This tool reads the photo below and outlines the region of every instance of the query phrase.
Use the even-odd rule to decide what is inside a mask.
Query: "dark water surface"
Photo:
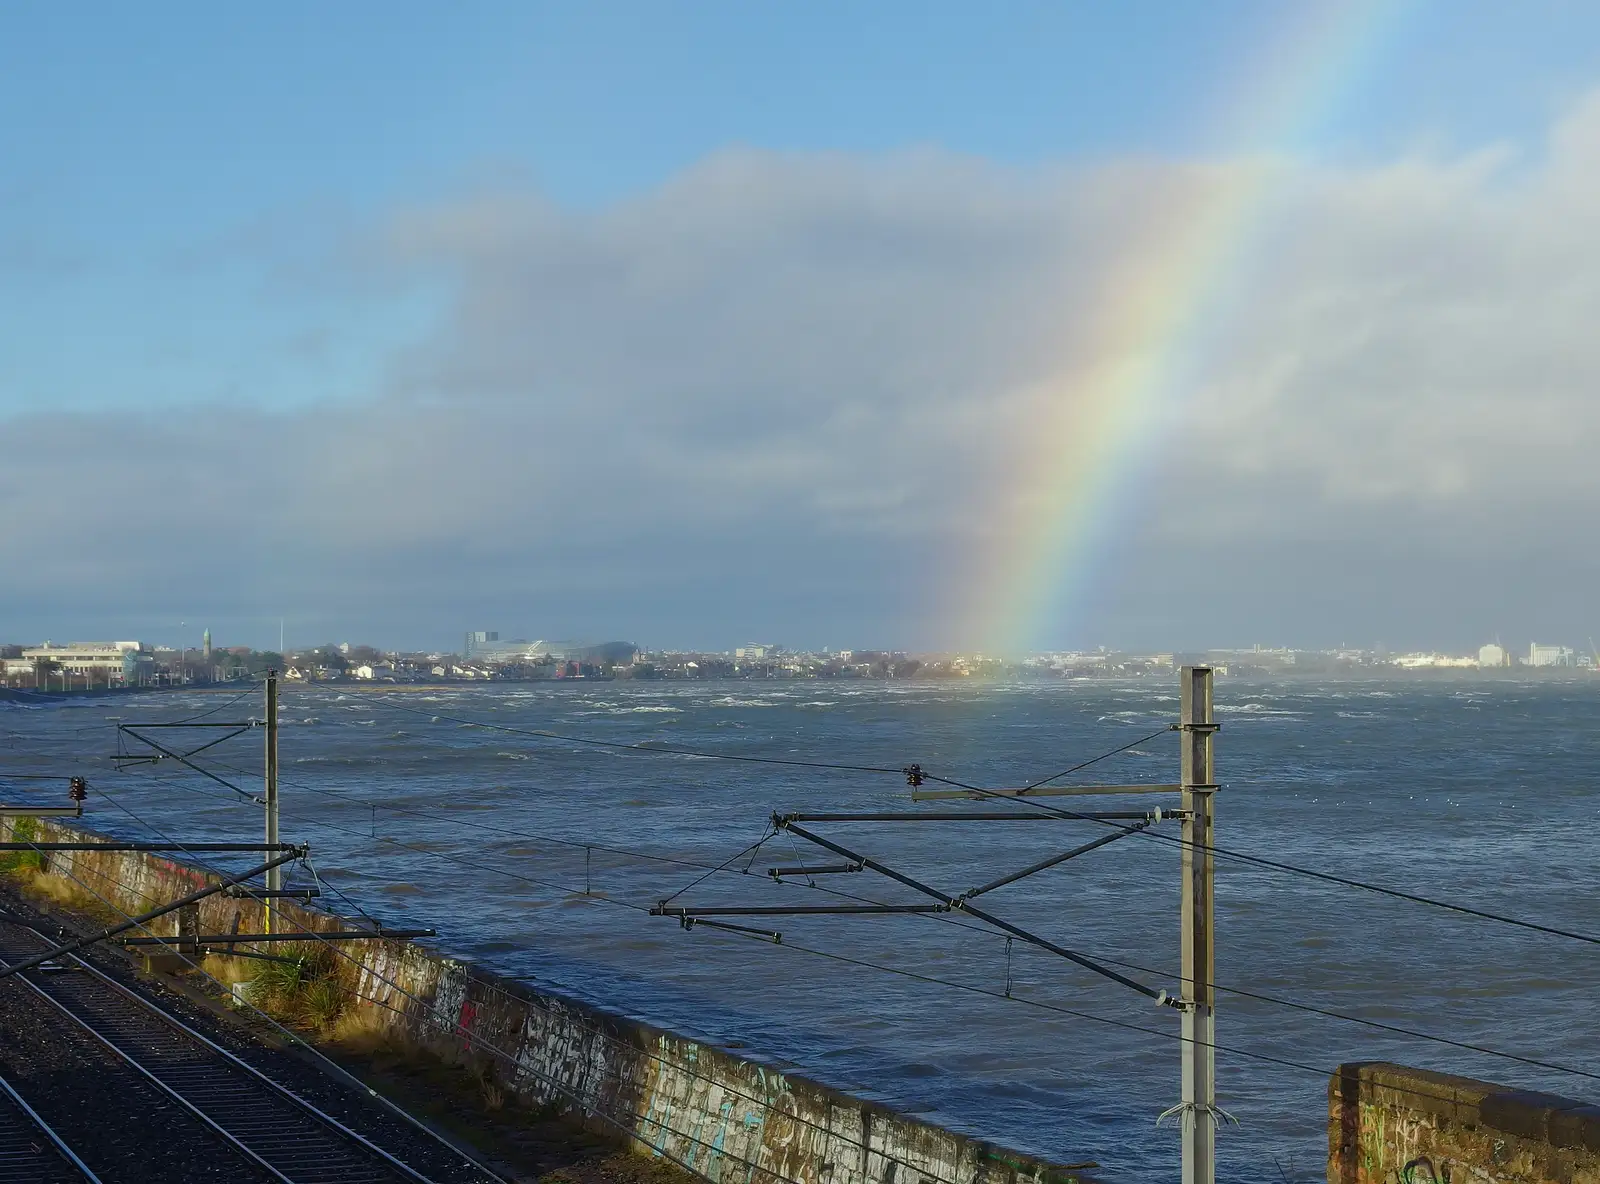
[[[1069,963],[1018,945],[1009,954],[1010,1001],[819,956],[817,951],[1005,994],[1009,970],[1005,939],[928,917],[782,918],[783,946],[679,925],[641,910],[701,875],[699,868],[587,850],[584,842],[714,865],[762,836],[772,810],[910,809],[902,777],[648,755],[459,726],[436,713],[607,740],[654,741],[740,754],[925,769],[980,785],[1020,785],[1153,731],[1176,717],[1176,679],[1037,685],[785,683],[515,685],[390,694],[286,689],[282,740],[285,838],[311,841],[320,874],[384,920],[437,927],[442,947],[663,1025],[793,1062],[813,1076],[1059,1161],[1099,1160],[1108,1180],[1175,1181],[1178,1136],[1153,1122],[1178,1096],[1178,1015]],[[1591,934],[1600,933],[1600,853],[1592,835],[1600,799],[1600,681],[1256,683],[1218,678],[1218,844]],[[1218,862],[1218,982],[1600,1073],[1595,984],[1600,948],[1224,860]],[[1325,1153],[1326,1071],[1343,1060],[1391,1060],[1596,1099],[1597,1082],[1223,994],[1218,1007],[1218,1099],[1240,1121],[1220,1138],[1220,1179],[1321,1180]],[[2,774],[88,772],[91,826],[144,838],[141,821],[194,840],[255,835],[260,809],[170,762],[113,773],[114,719],[177,719],[224,704],[220,695],[179,693],[35,706],[0,704],[0,782],[9,797],[46,788]],[[1132,975],[1170,990],[1178,952],[1178,847],[1134,836],[991,895],[991,910],[1084,952],[1165,971]],[[954,893],[1106,832],[1091,822],[832,825],[830,836]],[[821,891],[766,880],[765,867],[799,862],[786,835],[762,848],[749,875],[715,874],[676,903],[828,903]],[[1119,782],[1176,780],[1176,739],[1168,733],[1078,776]],[[259,789],[259,731],[207,753],[215,772]],[[890,902],[916,898],[865,872],[817,882]],[[255,696],[209,718],[260,714]],[[1071,804],[1124,809],[1143,799],[1120,797]]]

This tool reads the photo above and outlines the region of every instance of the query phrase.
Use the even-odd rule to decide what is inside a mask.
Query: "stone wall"
[[[350,957],[340,963],[365,1017],[378,1030],[474,1064],[508,1090],[538,1103],[552,1103],[622,1132],[640,1148],[676,1161],[719,1184],[1070,1184],[1091,1179],[1078,1167],[1053,1165],[915,1119],[800,1077],[787,1066],[753,1063],[739,1054],[641,1023],[426,950],[408,940],[345,942]],[[153,852],[45,852],[44,871],[80,885],[128,915],[148,911],[216,880],[202,869]],[[217,894],[151,923],[158,935],[262,931],[261,904]],[[330,914],[282,901],[277,909],[287,926],[330,932],[347,922]],[[57,823],[14,820],[32,829],[34,841],[95,841],[103,836]]]
[[[1382,1063],[1342,1065],[1330,1080],[1328,1184],[1600,1184],[1600,1107],[1555,1095],[1513,1090],[1480,1081]]]

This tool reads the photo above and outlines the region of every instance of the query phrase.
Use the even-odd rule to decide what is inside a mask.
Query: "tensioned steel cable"
[[[1235,996],[1439,1044],[1536,1067],[1592,1079],[1600,1080],[1600,1075],[1577,1068],[1382,1022],[1355,1015],[1220,983],[1212,983],[1216,989]],[[742,849],[721,865],[692,864],[705,869],[705,874],[666,899],[674,899],[719,871],[742,875],[749,874],[730,867],[740,856],[760,848],[760,842]],[[813,880],[802,885],[795,881],[784,882],[860,903],[881,904],[881,901],[817,884]],[[1107,957],[1094,956],[1099,960],[1117,966],[1172,978],[1179,977],[1170,971]],[[994,931],[983,927],[963,923],[948,915],[918,914],[972,932],[988,935]],[[519,838],[537,837],[486,825],[468,823],[476,828]],[[551,840],[565,845],[601,848],[600,844],[585,844],[576,840]],[[563,886],[541,881],[533,881],[541,886],[561,891],[574,891]],[[612,850],[649,859],[658,857],[612,848]],[[211,794],[205,794],[220,801],[226,800]],[[762,842],[772,837],[769,832]]]
[[[985,988],[787,942],[778,943],[780,948],[965,992],[1166,1038],[1186,1042],[1183,1035],[1093,1014],[1012,993],[1008,994]],[[1202,1047],[1209,1046],[1215,1051],[1308,1072],[1324,1079],[1332,1075],[1328,1070],[1304,1063],[1227,1045],[1199,1042]],[[1396,1085],[1388,1088],[1415,1096],[1447,1100],[1444,1096],[1415,1088]],[[1542,1062],[1513,1057],[1535,1066],[1559,1069],[1563,1068]]]
[[[372,977],[388,986],[400,994],[415,1002],[428,1006],[427,1002],[385,976],[381,973],[366,966],[333,943],[325,935],[298,922],[292,917],[285,915],[281,918],[291,923],[310,939],[314,939],[324,945],[333,953],[357,966]],[[160,829],[124,805],[115,801],[101,790],[100,796],[105,797],[141,826],[183,850],[195,864],[216,874],[221,874],[219,869],[194,852],[184,849],[181,844],[176,843]],[[630,1137],[635,1137],[636,1133],[621,1125],[611,1116],[592,1110],[584,1100],[574,1092],[573,1088],[564,1085],[554,1077],[535,1069],[535,1075],[545,1079],[548,1084],[557,1091],[565,1094],[580,1106],[587,1113],[596,1113],[600,1118]],[[520,1070],[525,1067],[518,1058],[500,1049],[477,1034],[471,1032],[458,1022],[454,1026],[462,1034],[471,1041],[503,1058]],[[297,1042],[304,1045],[304,1041],[296,1037],[270,1016],[253,1005],[249,1006],[271,1024]],[[716,1150],[713,1144],[709,1144],[697,1136],[684,1131],[668,1129],[672,1134],[681,1136],[701,1146]],[[147,894],[122,883],[109,876],[103,876],[107,880],[126,891],[146,899],[152,899]],[[191,959],[180,954],[189,965],[214,983],[226,989],[225,985],[221,983]],[[753,1095],[746,1095],[724,1084],[724,1091],[737,1094],[750,1101],[769,1106],[768,1102]],[[646,1115],[637,1115],[623,1109],[623,1115],[645,1124],[655,1122],[659,1125],[664,1125]],[[789,1116],[830,1136],[836,1136],[837,1132],[792,1115]],[[114,903],[107,901],[76,877],[68,873],[69,877],[73,879],[86,889],[118,912],[122,912]],[[693,1168],[691,1164],[687,1164],[668,1154],[669,1158],[694,1174],[706,1178],[704,1174]],[[370,916],[344,893],[335,887],[340,897],[349,903],[364,916]],[[403,1015],[404,1013],[383,1001],[368,997],[367,1001],[379,1005]],[[332,824],[315,822],[311,824],[347,833],[356,833]],[[535,880],[530,877],[519,877],[535,883],[558,890],[567,890],[558,885],[554,885],[547,882]],[[406,844],[397,844],[421,854],[428,854],[424,849],[413,848]],[[748,1164],[748,1161],[723,1149],[723,1153]],[[686,1070],[692,1075],[708,1081],[712,1080],[692,1070]],[[775,1176],[786,1184],[799,1184],[799,1182],[786,1181],[784,1177]],[[954,1181],[945,1181],[935,1176],[939,1184],[954,1184]],[[646,1053],[647,1058],[661,1061],[661,1057]],[[326,1060],[322,1054],[311,1048],[312,1052]],[[639,1051],[635,1046],[630,1045],[626,1046],[634,1051]],[[147,934],[151,931],[146,927],[141,926]],[[388,878],[379,876],[373,878],[384,879]],[[392,843],[394,840],[384,840]]]
[[[551,1089],[566,1096],[584,1112],[615,1128],[628,1139],[637,1138],[637,1133],[623,1124],[614,1116],[589,1106],[575,1090],[535,1066],[526,1065],[457,1022],[453,1026],[458,1033],[477,1046],[487,1050],[512,1064],[520,1071],[525,1071],[545,1081]],[[493,1179],[500,1180],[499,1176],[470,1158],[458,1148],[444,1141],[438,1134],[380,1095],[364,1082],[350,1074],[301,1037],[246,1000],[245,1004],[296,1044],[328,1063],[341,1078],[348,1076],[371,1095],[432,1137],[442,1142],[453,1152]],[[755,1166],[738,1156],[713,1146],[697,1136],[666,1127],[664,1122],[623,1110],[624,1115],[646,1125],[657,1125],[698,1145],[716,1150],[751,1167]],[[127,913],[76,876],[67,871],[66,876],[114,911],[132,919]],[[665,1150],[658,1148],[659,1153],[696,1177],[714,1184],[707,1175]],[[375,972],[367,972],[414,1002],[426,1004],[422,999]],[[227,987],[187,956],[180,953],[180,957],[195,971],[223,989]],[[404,1017],[406,1012],[382,1000],[367,997],[366,1001]],[[145,895],[110,877],[102,877],[111,883],[135,895]],[[349,960],[349,955],[340,950],[324,937],[322,941],[335,953]],[[783,1184],[803,1184],[771,1172],[767,1172]],[[302,926],[302,931],[310,937],[322,936]],[[140,925],[151,936],[171,936],[153,934],[147,927]]]
[[[1591,1078],[1600,1078],[1600,1075],[1553,1063],[1400,1027],[1239,989],[1217,985],[1217,989],[1259,1001],[1276,1004],[1328,1017],[1373,1027],[1396,1034],[1434,1042],[1539,1068]],[[999,998],[1128,1029],[1173,1038],[1174,1034],[1069,1008],[947,980],[789,943],[784,943],[788,948],[822,957],[878,970],[925,982]],[[1326,1076],[1326,1071],[1317,1067],[1223,1045],[1212,1045],[1218,1050]],[[579,895],[576,889],[497,868],[487,867],[491,871],[553,890]],[[416,847],[386,838],[387,843],[427,856],[467,866],[481,866],[446,854]],[[605,897],[595,897],[582,893],[592,899],[636,911],[648,911],[645,907]],[[1167,972],[1113,959],[1105,959],[1110,963],[1161,975]],[[813,885],[817,890],[834,895],[875,903],[850,894]],[[332,824],[314,822],[313,825],[360,836],[354,831]],[[977,932],[989,932],[942,917],[933,917]],[[356,964],[356,960],[324,939],[332,951]],[[157,833],[162,833],[124,808],[126,813]],[[748,847],[737,853],[734,859],[752,849]],[[410,994],[402,988],[395,987],[403,994]],[[338,894],[345,899],[349,899],[342,891]],[[317,936],[314,931],[306,930],[312,936]],[[725,863],[719,871],[728,868]]]
[[[1168,725],[1141,738],[1079,763],[1052,775],[1032,782],[1022,788],[1022,793],[1045,786],[1050,782],[1077,772],[1135,748],[1166,733],[1179,730],[1176,725]]]
[[[1240,989],[1217,985],[1217,989],[1255,1000],[1384,1030],[1394,1034],[1442,1044],[1539,1068],[1600,1080],[1600,1075],[1571,1067],[1401,1027]],[[785,947],[853,963],[920,980],[1002,998],[1012,999],[1079,1017],[1168,1037],[1174,1035],[1163,1031],[1015,996],[1008,996],[963,984],[802,947],[790,942],[782,942]],[[574,895],[586,895],[577,889],[385,838],[386,843],[426,856],[469,867],[482,867],[497,874],[525,881],[541,887]],[[1223,1045],[1215,1045],[1219,1050],[1327,1075],[1325,1070]],[[881,903],[868,898],[815,885],[798,885],[867,903]],[[639,912],[648,912],[647,907],[605,897],[590,897],[598,901]],[[1167,974],[1161,970],[1106,957],[1108,963],[1155,974]],[[988,934],[992,931],[960,923],[951,918],[930,917],[975,932]],[[354,833],[332,824],[315,823],[326,828]]]
[[[786,944],[785,948],[810,955],[895,975],[913,980],[1010,1002],[1105,1024],[1125,1029],[1177,1040],[1183,1042],[1187,1039],[1178,1033],[1172,1033],[1102,1016],[1013,994],[1004,994],[988,989],[885,965],[834,953],[792,944]],[[1212,1043],[1207,1045],[1215,1050],[1285,1067],[1303,1070],[1324,1079],[1330,1075],[1328,1071],[1319,1067],[1234,1047]],[[475,1041],[496,1054],[509,1059],[510,1055],[478,1037],[458,1023],[455,1027],[467,1038]],[[1415,1096],[1433,1098],[1442,1096],[1412,1087],[1393,1086],[1392,1089]],[[466,864],[466,861],[418,848],[411,848],[405,844],[396,844],[415,851],[420,854],[446,858],[453,862]],[[577,891],[557,885],[547,885],[528,877],[490,868],[502,874],[570,892]],[[416,996],[379,975],[374,976],[413,1001],[421,1001]],[[596,898],[605,903],[612,904],[642,912],[642,907],[606,898]],[[333,952],[354,964],[358,964],[350,955],[323,939],[324,943],[329,945]],[[69,873],[69,877],[103,901],[104,897]],[[553,1087],[572,1096],[570,1092],[553,1079],[549,1079]],[[111,882],[138,895],[144,895],[112,879]],[[330,829],[341,830],[351,833],[347,829],[329,824],[318,824]],[[389,1004],[374,1000],[371,1001],[403,1015]],[[104,901],[117,912],[124,912],[112,902]],[[316,932],[300,927],[311,937],[319,936]],[[599,1116],[614,1125],[620,1125],[603,1114]],[[212,977],[202,969],[195,967],[206,977]],[[701,1175],[688,1165],[683,1165],[697,1175]],[[579,1101],[580,1106],[589,1112],[586,1104]],[[704,1143],[692,1136],[687,1136],[693,1141]],[[545,1075],[536,1071],[537,1075],[544,1077]],[[270,1017],[265,1017],[275,1024]]]
[[[448,1151],[491,1179],[505,1184],[502,1178],[373,1088],[350,1073],[299,1035],[290,1030],[273,1017],[245,999],[243,1003],[284,1036],[293,1045],[298,1045],[327,1065],[337,1079],[358,1085],[383,1107],[444,1146]],[[132,922],[149,937],[169,937],[172,935],[158,935],[145,923],[137,922],[133,916],[69,870],[60,872],[113,911]],[[98,877],[135,896],[153,902],[155,898],[102,872],[97,872]],[[224,991],[230,989],[180,950],[179,957],[192,969]],[[134,816],[143,825],[165,838],[162,832]],[[192,852],[186,852],[198,865],[207,866]],[[21,840],[31,846],[43,857],[44,852],[29,840]]]
[[[1144,830],[1140,837],[1207,851],[1216,855],[1286,873],[1304,876],[1360,890],[1368,891],[1477,918],[1600,946],[1600,937],[1546,925],[1400,890],[1227,848]],[[924,772],[925,779],[1005,801],[1018,801],[1061,817],[1094,822],[1109,826],[1116,824],[1051,806],[1019,794],[1005,794]],[[1170,725],[1138,740],[1027,786],[1024,790],[1038,788],[1051,781],[1133,748],[1166,732],[1179,730],[1179,725]]]
[[[507,837],[604,852],[638,860],[708,870],[716,866],[700,861],[635,850],[597,841],[585,841],[536,832],[515,830],[436,813],[428,813],[279,777],[280,785],[325,796],[352,804],[400,815],[502,835]],[[225,798],[150,771],[144,775],[170,786],[199,794],[219,804],[246,806],[260,801]],[[208,764],[242,776],[251,776],[251,771],[215,758],[208,758]],[[23,750],[13,750],[43,760],[68,761],[72,758]],[[136,782],[138,778],[124,771],[113,771],[109,775]],[[56,780],[58,775],[39,775],[45,779]]]
[[[712,752],[646,742],[609,741],[591,737],[580,737],[542,729],[528,729],[447,715],[439,712],[408,707],[383,698],[374,698],[372,702],[400,711],[447,721],[461,725],[532,737],[633,752],[683,756],[705,759],[832,770],[904,775],[904,767],[884,767]]]
[[[777,834],[776,829],[769,825],[759,839],[735,853],[722,863],[708,870],[700,876],[663,899],[660,903],[665,904],[702,883],[716,873],[731,869],[731,865],[748,853],[753,857],[772,838]]]
[[[1562,937],[1600,946],[1600,937],[1542,924],[1329,873],[1230,849],[1146,830],[1138,832],[1140,837],[1193,849],[1282,872],[1311,878],[1549,935]],[[1067,819],[1090,821],[1109,826],[1115,823],[1049,805],[1032,797],[999,792],[924,772],[926,779],[1001,801],[1022,804]]]
[[[383,841],[426,857],[444,860],[458,865],[479,868],[510,878],[578,896],[586,895],[579,889],[551,883],[490,865],[388,839]],[[1052,1006],[1048,1008],[1082,1018],[1174,1039],[1183,1039],[1180,1035],[1074,1010]],[[1273,1063],[1287,1064],[1326,1076],[1326,1071],[1312,1066],[1282,1061],[1269,1056],[1229,1046],[1212,1044],[1216,1050]],[[590,896],[597,902],[648,914],[648,907],[606,897]],[[972,990],[1002,998],[999,994],[949,981],[926,977],[926,981],[967,990]],[[861,965],[898,974],[905,974],[911,977],[924,977],[873,963],[862,962]],[[811,953],[810,948],[775,942],[782,948],[789,948]],[[354,834],[345,828],[323,823],[318,824],[328,829],[342,830]],[[1032,1002],[1013,995],[1013,1001]]]
[[[281,918],[292,924],[310,939],[315,939],[328,947],[331,952],[348,961],[376,980],[385,984],[398,993],[415,1002],[428,1006],[428,1002],[386,977],[382,973],[372,969],[332,943],[325,935],[298,922],[292,917],[286,915]],[[716,1082],[725,1092],[762,1106],[766,1109],[771,1109],[772,1104],[769,1100],[745,1093],[725,1082],[717,1081],[693,1069],[679,1065],[678,1069],[692,1077],[709,1082]],[[522,1066],[520,1060],[512,1054],[506,1052],[484,1039],[480,1035],[473,1033],[458,1022],[454,1026],[469,1039],[505,1059],[520,1070]],[[664,1065],[668,1063],[665,1059],[658,1054],[650,1053],[629,1042],[620,1041],[616,1037],[595,1028],[584,1027],[586,1030],[634,1053],[641,1053],[648,1059]],[[540,1073],[535,1069],[536,1074],[544,1078],[557,1090],[566,1094],[584,1108],[586,1112],[592,1112],[588,1106],[573,1091],[571,1087],[562,1086],[560,1082],[546,1074]],[[839,1132],[810,1120],[790,1113],[787,1117],[832,1138],[839,1138]],[[126,807],[118,805],[122,810],[142,826],[169,842],[173,841],[153,824],[143,819]],[[708,1144],[697,1136],[667,1127],[670,1133],[687,1138],[701,1146],[716,1149],[714,1144]],[[624,1116],[632,1118],[642,1123],[649,1124],[653,1122],[660,1126],[665,1124],[659,1120],[652,1119],[647,1115],[637,1115],[623,1109]],[[220,874],[218,869],[211,865],[193,852],[185,852],[199,866]],[[119,887],[135,895],[149,899],[153,899],[146,894],[121,883],[113,878],[106,876],[109,881]],[[367,997],[368,1002],[383,1006],[403,1016],[405,1013],[383,1001]],[[184,961],[214,982],[219,981],[199,967],[185,955]],[[277,1027],[281,1029],[281,1025],[252,1005],[252,1010],[256,1010]],[[939,1184],[956,1184],[935,1175],[929,1176]],[[359,911],[366,915],[365,911],[348,898],[344,893],[340,892],[340,896],[351,903]],[[723,1153],[748,1165],[748,1161],[723,1149]],[[327,828],[341,831],[347,829],[327,824],[317,824],[313,825],[322,825]],[[535,883],[545,884],[527,877],[521,877]],[[696,1171],[691,1166],[684,1164],[690,1171]],[[413,849],[421,853],[427,853],[419,849]],[[786,1182],[786,1184],[798,1184],[798,1182]],[[386,877],[374,877],[382,880]],[[545,885],[552,887],[560,888],[554,885]],[[500,994],[507,994],[501,989]],[[181,848],[181,844],[173,844]],[[776,1177],[782,1181],[784,1177]],[[701,1172],[694,1173],[703,1176]],[[611,1125],[618,1125],[614,1121]],[[623,903],[621,902],[607,902],[611,903]],[[618,1127],[628,1133],[624,1128]]]
[[[1369,891],[1482,919],[1593,944],[1600,944],[1600,939],[1592,936],[1490,912],[1472,907],[1426,897],[1404,891],[1268,859],[1264,857],[1213,845],[1197,844],[1190,840],[1147,831],[1138,832],[1145,837],[1172,844],[1206,849],[1217,855],[1287,873],[1305,876],[1361,890]],[[1036,799],[1020,798],[1010,794],[1002,794],[970,784],[924,772],[926,779],[988,797],[1008,801],[1024,801],[1028,806],[1065,818],[1094,822],[1109,826],[1113,823],[1049,805]],[[639,858],[686,864],[703,867],[709,866],[685,860],[677,860],[595,843],[587,843],[501,829],[506,834],[541,841],[547,841],[567,845],[604,849]],[[1166,728],[1075,767],[1080,768],[1121,752],[1162,734],[1171,728]],[[378,805],[397,813],[417,813],[399,808],[350,798],[332,791],[301,785],[296,787],[373,805]],[[443,818],[434,820],[491,831],[499,829],[460,819]],[[1357,1017],[1351,1017],[1351,1022],[1373,1022],[1361,1020]],[[1295,1006],[1289,1001],[1276,1001],[1287,1006]],[[637,749],[637,751],[663,751],[659,749]],[[501,729],[501,725],[484,725]],[[423,712],[418,714],[437,714]]]
[[[332,790],[285,779],[279,776],[280,785],[333,798],[353,804],[437,823],[459,826],[514,838],[611,853],[636,859],[694,868],[707,869],[714,866],[698,861],[638,851],[596,841],[583,841],[535,832],[515,830],[436,813],[432,814],[375,800],[358,797]],[[213,759],[212,764],[240,773],[246,771]]]
[[[831,952],[785,942],[779,947],[838,962],[891,974],[929,984],[976,994],[1142,1033],[1185,1042],[1183,1035],[1013,994],[1007,995],[992,990]],[[1215,1042],[1199,1042],[1215,1051],[1303,1071],[1325,1080],[1331,1075],[1328,1069]],[[468,866],[479,866],[458,858],[397,843],[421,854]],[[576,889],[550,885],[497,868],[488,868],[498,873],[576,894]],[[636,911],[647,911],[640,906],[607,898],[596,898],[603,902]],[[1405,1087],[1395,1087],[1398,1091],[1425,1097],[1438,1096],[1426,1091]]]
[[[1213,982],[1214,989],[1239,997],[1435,1043],[1527,1065],[1600,1081],[1600,1074],[1573,1067],[1433,1034],[1289,999]],[[1182,977],[1169,969],[1156,968],[1095,953],[1096,960],[1118,967],[1173,979]],[[975,925],[967,924],[945,914],[917,913],[908,916],[949,924],[972,933],[994,936],[994,931]],[[812,883],[799,886],[861,903],[880,904],[884,902],[841,890]]]
[[[1239,997],[1384,1031],[1393,1034],[1431,1042],[1517,1063],[1600,1081],[1600,1074],[1555,1062],[1547,1061],[1359,1016],[1225,984],[1212,982],[1214,989]],[[1094,953],[1093,958],[1109,965],[1174,979],[1182,977],[1173,971],[1118,959]],[[994,936],[994,931],[980,926],[965,923],[945,914],[918,913],[911,916],[952,925],[972,933]],[[883,904],[880,900],[817,884],[813,881],[799,886],[864,904]]]
[[[1531,929],[1540,932],[1600,944],[1600,940],[1589,936],[1487,912],[1389,888],[1292,865],[1241,852],[1209,845],[1208,849],[1215,854],[1279,871],[1308,876],[1354,888],[1371,891],[1484,919]],[[1421,1039],[1538,1067],[1585,1077],[1600,1079],[1600,1075],[1551,1062],[1547,1062],[1486,1047],[1367,1019],[1357,1016],[1220,984],[1213,984],[1217,989],[1237,996],[1390,1032],[1395,1034]],[[444,820],[483,830],[542,841],[549,841],[571,846],[604,849],[645,859],[666,859],[602,845],[515,832],[457,819]],[[1025,788],[1036,788],[1046,783],[1126,751],[1174,729],[1169,726],[1029,785]],[[980,794],[1005,800],[1017,800],[1014,795],[997,793],[951,779],[924,773],[928,779]],[[490,729],[522,733],[528,730],[510,728],[503,725],[482,724],[391,704],[386,704],[399,709]],[[718,871],[727,870],[728,864],[753,849],[747,846],[722,865],[707,868],[706,873],[668,898],[673,899]],[[1107,823],[1102,820],[1059,809],[1034,800],[1023,799],[1030,805],[1062,817]],[[1159,834],[1140,832],[1156,839],[1184,846],[1203,847],[1207,845]],[[868,903],[876,903],[865,898],[815,885],[814,881],[806,886],[823,892]],[[1163,974],[1167,972],[1112,959],[1103,959],[1109,963],[1149,973]],[[667,751],[660,748],[639,748],[633,745],[596,741],[606,746],[620,746],[642,751]],[[307,786],[299,787],[349,800],[361,801],[334,792]],[[682,755],[696,755],[716,758],[718,754],[707,754],[681,750]],[[571,891],[558,885],[540,884],[546,887],[564,891]],[[733,759],[753,759],[769,762],[776,758],[728,758]],[[864,771],[889,771],[867,767],[856,767]],[[550,738],[575,739],[548,734]],[[949,918],[937,917],[933,919],[954,922]],[[962,928],[974,929],[978,927],[961,925]],[[412,811],[396,810],[403,813],[418,813]],[[760,842],[751,846],[759,850]],[[692,861],[673,861],[685,864]]]
[[[190,723],[213,715],[229,707],[245,698],[260,693],[258,686],[252,686],[221,704],[208,710],[175,722],[180,723]]]

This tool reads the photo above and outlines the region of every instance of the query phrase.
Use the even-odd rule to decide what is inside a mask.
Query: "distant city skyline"
[[[544,620],[559,637],[617,635],[703,648],[762,635],[929,650],[1184,646],[1238,636],[1466,649],[1498,633],[1575,643],[1600,630],[1600,399],[1600,5],[1474,0],[967,5],[628,4],[434,6],[357,0],[316,18],[292,8],[11,5],[0,19],[0,101],[27,116],[0,124],[0,626],[17,636],[174,636],[179,620],[270,646],[284,617],[294,638],[376,635],[404,645],[450,646],[459,621]]]
[[[240,640],[223,633],[214,648],[224,650],[241,646],[258,652],[305,653],[328,645],[340,648],[367,647],[382,653],[453,654],[466,658],[546,650],[595,649],[627,641],[642,652],[714,653],[759,659],[770,654],[825,654],[858,651],[867,652],[991,654],[996,657],[1019,660],[1059,654],[1090,654],[1101,652],[1138,655],[1167,654],[1192,657],[1214,654],[1255,655],[1332,654],[1346,653],[1386,659],[1444,657],[1475,660],[1478,664],[1528,667],[1600,664],[1600,649],[1595,636],[1580,639],[1536,638],[1520,642],[1498,638],[1479,642],[1428,646],[1376,643],[1297,644],[1293,643],[1193,644],[1184,646],[1096,645],[1077,647],[1052,647],[1004,653],[973,648],[908,646],[867,639],[848,644],[808,643],[783,639],[780,633],[768,632],[760,642],[752,638],[693,644],[636,639],[616,632],[554,641],[520,631],[464,630],[434,644],[397,641],[358,628],[351,633],[308,640],[292,639],[287,643]],[[186,649],[209,654],[213,643],[213,630],[204,627],[195,637],[149,633],[137,637],[137,642],[171,651]],[[84,633],[39,639],[0,637],[0,644],[32,648],[49,645],[129,645],[128,641],[110,642],[95,634]]]

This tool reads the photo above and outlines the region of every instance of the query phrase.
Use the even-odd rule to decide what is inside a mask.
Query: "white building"
[[[1536,643],[1531,643],[1529,652],[1528,665],[1534,667],[1566,667],[1574,665],[1574,652],[1566,646],[1543,645]]]
[[[1401,668],[1411,669],[1428,668],[1467,668],[1479,665],[1479,661],[1469,657],[1457,657],[1435,653],[1414,653],[1395,656],[1390,663]]]
[[[774,655],[777,651],[778,646],[767,644],[750,643],[736,648],[734,655],[737,660],[762,660]]]
[[[395,670],[392,665],[384,663],[358,665],[351,673],[358,679],[364,680],[387,679],[394,677]]]
[[[117,641],[113,642],[82,642],[59,646],[47,642],[42,646],[24,650],[22,659],[34,663],[47,659],[58,670],[69,675],[100,679],[108,682],[130,680],[138,676],[141,665],[149,665],[153,660],[147,648],[137,641]]]
[[[1510,666],[1510,654],[1506,649],[1497,643],[1493,643],[1481,647],[1478,653],[1478,667],[1483,668],[1498,668]]]

